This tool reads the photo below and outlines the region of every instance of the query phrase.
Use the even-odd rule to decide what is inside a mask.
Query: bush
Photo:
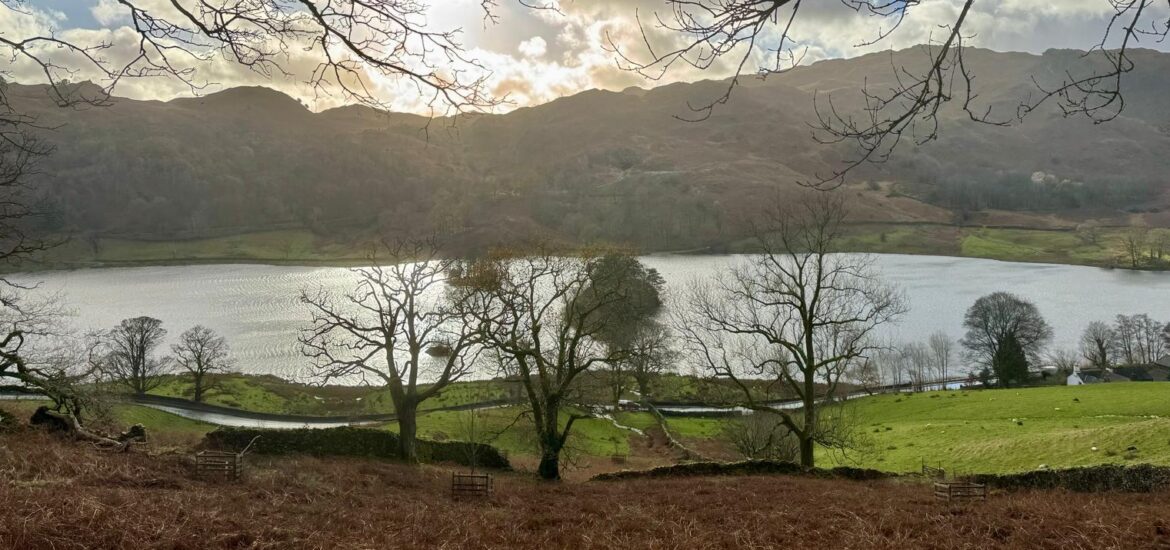
[[[1147,465],[1100,465],[1096,466],[1055,470],[1041,470],[1016,474],[999,475],[983,474],[974,476],[975,482],[1002,489],[1054,489],[1059,488],[1080,492],[1100,492],[1109,491],[1132,492],[1149,492],[1170,487],[1170,467]]]
[[[0,408],[0,433],[9,433],[17,430],[21,424],[15,416]]]
[[[278,455],[291,454],[307,454],[317,456],[352,456],[391,459],[398,459],[398,437],[396,433],[366,428],[344,427],[324,429],[314,429],[276,430],[224,427],[206,434],[207,445],[211,448],[240,451],[258,436],[250,451],[260,454]],[[496,448],[484,444],[455,441],[441,442],[419,439],[417,443],[419,460],[423,462],[446,462],[469,465],[474,452],[477,466],[496,469],[511,469],[510,463]]]

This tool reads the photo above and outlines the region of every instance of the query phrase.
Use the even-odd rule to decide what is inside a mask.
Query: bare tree
[[[1128,229],[1119,236],[1121,246],[1126,258],[1130,261],[1130,268],[1137,269],[1145,265],[1147,260],[1145,256],[1149,232],[1149,227],[1142,225],[1137,225]]]
[[[872,395],[879,386],[883,385],[884,376],[878,360],[868,358],[864,358],[856,363],[849,375],[850,379],[859,385],[867,394]]]
[[[162,343],[167,333],[159,319],[146,316],[124,319],[118,326],[105,333],[103,340],[103,352],[97,359],[101,372],[115,383],[124,386],[135,394],[141,396],[159,386],[163,380],[162,376],[170,371],[172,363],[171,357],[155,357],[154,352]]]
[[[674,320],[689,358],[714,376],[730,380],[739,390],[741,404],[751,410],[773,413],[800,443],[800,463],[807,468],[815,465],[814,451],[817,444],[832,446],[843,440],[837,433],[824,430],[818,415],[822,400],[832,400],[842,374],[876,348],[871,337],[876,328],[897,318],[905,309],[902,294],[880,280],[869,256],[832,254],[846,212],[839,197],[832,194],[815,193],[802,201],[772,210],[756,233],[763,253],[726,270],[708,281],[696,281],[683,296]],[[759,377],[793,392],[803,402],[800,411],[790,411],[769,405],[760,385],[748,381]]]
[[[74,350],[73,339],[61,322],[65,316],[57,299],[34,300],[13,293],[6,295],[5,307],[0,308],[0,326],[4,326],[3,338],[0,342],[0,382],[44,395],[53,402],[53,410],[81,419],[87,398],[78,388],[80,383],[93,381],[89,377],[95,372],[87,358],[88,349]]]
[[[765,412],[756,412],[730,421],[724,424],[723,433],[724,438],[729,441],[735,450],[746,459],[794,461],[799,457],[799,442],[775,415]]]
[[[1049,352],[1047,359],[1060,373],[1067,374],[1073,373],[1080,363],[1081,357],[1076,351],[1065,348],[1059,348]]]
[[[897,348],[895,344],[892,343],[882,346],[872,354],[871,362],[875,363],[879,373],[879,377],[883,382],[898,386],[903,385],[905,371],[902,364],[901,352]]]
[[[191,376],[193,387],[193,401],[202,402],[208,390],[214,387],[213,375],[227,372],[234,363],[229,357],[230,349],[226,339],[207,327],[197,325],[184,332],[180,337],[179,343],[172,346],[176,363]]]
[[[1078,239],[1085,245],[1096,245],[1100,242],[1101,232],[1100,223],[1094,220],[1089,220],[1079,224],[1075,228],[1075,233]]]
[[[955,342],[945,332],[937,331],[930,335],[928,342],[928,346],[932,355],[933,363],[938,379],[944,381],[949,379],[950,375],[952,361],[955,351]]]
[[[636,382],[640,396],[643,401],[648,401],[653,393],[653,380],[661,374],[669,370],[677,360],[678,354],[672,347],[672,337],[667,327],[657,322],[653,322],[640,328],[632,339],[627,361],[630,366],[630,373]]]
[[[568,255],[544,246],[519,251],[498,252],[470,264],[459,284],[467,323],[474,325],[486,344],[498,353],[506,373],[518,377],[527,395],[541,450],[538,474],[544,480],[560,479],[560,459],[575,422],[590,415],[575,408],[576,384],[583,373],[604,364],[628,359],[628,351],[607,346],[600,338],[612,319],[595,313],[624,298],[624,290],[621,284],[599,286],[586,302],[578,302],[584,289],[591,285],[591,271],[602,256],[592,254]],[[562,424],[562,413],[569,416]]]
[[[421,403],[436,396],[453,383],[471,373],[481,349],[478,336],[460,320],[460,310],[447,302],[444,287],[457,261],[440,257],[433,243],[417,241],[384,243],[388,265],[379,265],[379,258],[371,258],[371,266],[350,270],[358,278],[352,291],[336,296],[322,289],[313,292],[303,291],[300,299],[312,312],[311,326],[300,335],[303,354],[312,359],[316,375],[324,382],[338,379],[367,381],[372,377],[390,390],[399,428],[399,456],[406,461],[417,461],[417,409]]]
[[[1082,334],[1080,342],[1080,351],[1083,358],[1095,368],[1104,369],[1112,365],[1115,355],[1115,348],[1116,336],[1113,329],[1105,322],[1095,321],[1090,323]]]
[[[1164,325],[1145,314],[1118,315],[1112,328],[1113,346],[1116,350],[1117,360],[1127,365],[1136,365],[1152,363],[1160,358],[1165,352],[1165,341],[1163,337]]]
[[[856,153],[840,168],[804,183],[818,186],[840,182],[848,171],[867,162],[883,162],[904,139],[920,145],[936,138],[944,106],[954,101],[970,121],[1005,126],[1013,119],[1019,119],[1052,101],[1065,116],[1080,115],[1099,123],[1114,119],[1123,108],[1123,76],[1134,68],[1129,51],[1142,38],[1164,39],[1170,26],[1153,6],[1157,0],[1115,0],[1108,3],[1114,13],[1104,28],[1100,42],[1087,53],[1084,65],[1048,82],[1032,81],[1037,93],[1028,96],[1011,115],[992,114],[990,106],[979,105],[975,76],[964,59],[965,28],[977,0],[963,0],[950,19],[936,22],[940,31],[930,42],[906,56],[920,56],[913,62],[892,59],[892,82],[861,89],[861,112],[839,111],[833,96],[816,95],[818,142],[851,144]],[[678,65],[705,70],[731,63],[735,73],[722,93],[710,101],[691,106],[696,121],[708,118],[716,107],[727,102],[746,71],[764,78],[798,66],[804,55],[793,36],[800,33],[802,0],[666,0],[667,14],[654,14],[649,25],[640,17],[647,56],[624,52],[614,44],[624,67],[656,80]],[[843,0],[845,7],[875,23],[873,37],[862,46],[877,44],[895,32],[907,18],[914,17],[921,0]],[[657,45],[656,34],[667,33],[666,48]],[[759,66],[748,67],[757,58]]]
[[[912,387],[916,391],[923,391],[932,376],[933,356],[931,351],[927,345],[919,342],[913,342],[900,346],[904,364],[908,369],[908,373]]]

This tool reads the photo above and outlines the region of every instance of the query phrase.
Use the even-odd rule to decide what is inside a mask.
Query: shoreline
[[[351,267],[369,265],[373,243],[362,240],[342,241],[316,235],[304,229],[281,229],[204,238],[163,240],[126,237],[102,237],[94,240],[68,239],[61,245],[45,252],[35,261],[0,268],[0,273],[27,273],[108,268],[231,264],[315,267]],[[845,225],[838,247],[841,252],[968,258],[1039,264],[1069,265],[1141,271],[1164,271],[1170,268],[1170,262],[1163,260],[1134,269],[1126,258],[1120,244],[1124,229],[1109,227],[1091,241],[1086,241],[1067,228],[1007,226],[971,226],[931,223],[852,222]],[[639,249],[641,254],[655,256],[722,255],[757,252],[751,239],[741,238],[700,246],[679,246]]]
[[[7,275],[127,268],[203,266],[226,265],[248,265],[282,267],[352,268],[371,265],[369,258],[342,257],[325,259],[312,259],[308,258],[286,259],[259,257],[195,257],[178,259],[156,258],[133,260],[121,260],[58,262],[47,265],[39,262],[37,266],[22,265],[0,270],[0,277]],[[948,253],[937,251],[889,250],[863,248],[848,248],[837,252],[848,254],[868,254],[886,256],[910,256],[982,260],[1012,263],[1060,266],[1089,267],[1108,270],[1161,273],[1170,272],[1170,267],[1145,267],[1133,268],[1110,263],[1090,261],[1061,261],[1055,258],[1021,258],[1006,256],[971,255]],[[740,249],[715,251],[710,247],[681,250],[645,251],[637,255],[644,256],[670,257],[675,256],[717,256],[750,255],[756,253],[749,249]]]

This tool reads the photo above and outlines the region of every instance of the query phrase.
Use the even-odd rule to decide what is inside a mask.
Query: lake
[[[303,380],[308,376],[307,361],[300,356],[297,335],[310,319],[306,308],[297,301],[301,290],[322,287],[339,292],[350,289],[355,279],[346,268],[234,264],[92,269],[15,275],[12,280],[24,283],[40,282],[39,292],[59,292],[75,315],[70,322],[80,330],[108,329],[126,317],[149,315],[163,320],[171,344],[185,328],[201,323],[227,336],[240,371],[257,374],[272,374]],[[1136,272],[1077,266],[1017,263],[965,258],[876,254],[876,263],[885,278],[906,291],[910,309],[897,325],[884,328],[885,335],[902,340],[923,340],[933,331],[942,330],[957,340],[962,336],[962,318],[967,308],[981,295],[1005,289],[1033,301],[1055,330],[1054,346],[1075,348],[1082,329],[1092,320],[1109,320],[1118,314],[1146,313],[1163,322],[1170,319],[1170,273]],[[669,285],[680,286],[695,277],[711,276],[730,263],[744,260],[739,256],[647,256],[644,263],[659,270]]]

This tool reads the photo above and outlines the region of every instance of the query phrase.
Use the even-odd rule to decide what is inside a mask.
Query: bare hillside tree
[[[992,113],[990,106],[979,105],[975,75],[964,59],[965,40],[970,39],[969,20],[974,4],[989,0],[962,0],[950,18],[933,22],[940,29],[930,43],[918,49],[916,62],[892,65],[893,84],[862,88],[860,111],[839,111],[832,95],[818,94],[815,103],[819,142],[849,144],[855,152],[843,166],[804,184],[830,187],[840,182],[848,171],[865,163],[885,161],[903,140],[923,144],[937,137],[943,106],[956,103],[971,121],[1004,126],[1053,101],[1065,116],[1080,115],[1099,123],[1114,119],[1123,109],[1123,77],[1135,68],[1129,52],[1142,39],[1164,40],[1170,25],[1155,7],[1164,0],[1109,0],[1113,13],[1102,32],[1100,41],[1087,54],[1084,69],[1050,83],[1031,82],[1036,92],[1023,99],[1017,110],[1009,114]],[[666,0],[666,11],[641,18],[645,52],[630,52],[613,45],[625,67],[653,80],[680,66],[704,70],[732,65],[733,76],[721,95],[692,107],[694,120],[706,119],[720,105],[727,102],[745,74],[755,74],[762,78],[789,70],[799,64],[804,55],[795,37],[803,30],[801,13],[806,0]],[[920,0],[843,0],[842,4],[874,27],[872,39],[859,45],[866,46],[879,43],[897,31],[906,19],[919,16]],[[669,47],[657,46],[654,37],[665,32]]]
[[[229,356],[230,349],[226,339],[207,327],[197,325],[184,332],[180,337],[180,342],[172,347],[176,363],[190,375],[193,385],[193,401],[202,402],[206,393],[215,386],[212,376],[227,372],[234,364]]]
[[[1074,350],[1066,348],[1059,348],[1049,352],[1047,358],[1048,362],[1057,369],[1058,373],[1069,374],[1073,373],[1080,364],[1081,356]]]
[[[750,460],[770,460],[793,461],[799,457],[799,444],[782,422],[771,413],[757,412],[724,423],[723,436],[741,456]]]
[[[928,346],[920,342],[912,342],[900,346],[904,364],[908,369],[908,374],[913,390],[919,392],[924,390],[932,375],[933,356]]]
[[[856,363],[849,374],[850,380],[859,385],[864,392],[869,395],[873,395],[879,386],[883,385],[884,376],[880,365],[880,361],[875,358],[864,358]]]
[[[955,353],[955,342],[945,332],[937,331],[930,335],[928,342],[928,346],[931,352],[936,375],[939,380],[948,380],[951,374],[952,360]]]
[[[162,320],[146,316],[142,316],[124,320],[104,335],[103,341],[104,351],[98,359],[100,371],[112,381],[129,389],[136,395],[144,395],[160,385],[163,380],[162,376],[170,371],[172,364],[171,357],[155,357],[154,352],[162,344],[167,332],[162,326]]]
[[[541,450],[538,474],[544,480],[560,479],[560,458],[576,421],[590,416],[576,406],[577,382],[583,373],[602,365],[627,360],[628,351],[607,345],[601,339],[613,317],[596,314],[623,299],[626,294],[622,284],[601,285],[585,301],[582,291],[592,285],[591,272],[603,256],[589,253],[573,255],[541,246],[533,249],[494,254],[469,265],[459,286],[467,323],[475,325],[485,341],[502,359],[506,373],[519,378],[527,395]]]
[[[661,374],[670,370],[677,360],[678,353],[672,348],[672,339],[669,329],[659,322],[653,322],[640,328],[633,337],[628,351],[629,355],[627,361],[629,365],[629,370],[637,385],[640,396],[643,401],[648,401],[653,394],[653,380]]]
[[[1103,369],[1111,367],[1116,354],[1115,346],[1116,336],[1113,329],[1107,323],[1095,321],[1090,323],[1082,334],[1080,342],[1080,353],[1094,368]]]
[[[389,389],[393,400],[399,429],[399,456],[406,461],[417,461],[417,411],[420,404],[438,395],[453,383],[470,374],[481,349],[479,336],[460,320],[460,310],[447,302],[444,287],[457,261],[440,257],[433,243],[418,241],[385,244],[386,256],[371,259],[372,266],[350,270],[358,278],[353,290],[338,296],[323,290],[301,292],[301,302],[308,306],[312,314],[311,326],[300,334],[302,353],[312,359],[316,375],[324,382],[338,379],[367,381],[371,378]]]
[[[1114,347],[1119,361],[1127,365],[1139,365],[1152,363],[1160,358],[1165,352],[1165,343],[1161,335],[1164,325],[1145,314],[1117,315],[1112,331]]]
[[[0,344],[0,385],[11,386],[43,395],[53,402],[55,410],[81,420],[86,398],[76,387],[79,383],[93,381],[89,378],[94,372],[84,350],[75,352],[67,341],[69,336],[62,322],[65,315],[56,299],[32,300],[25,296],[10,294],[6,297],[6,306],[0,309],[0,326],[4,327]]]
[[[1126,260],[1128,260],[1131,268],[1136,269],[1144,266],[1147,262],[1146,252],[1150,231],[1148,227],[1143,225],[1138,225],[1127,229],[1120,235],[1119,240],[1122,249]]]
[[[740,389],[741,404],[751,410],[774,414],[799,441],[801,465],[813,467],[815,445],[836,446],[843,435],[824,428],[818,415],[824,400],[833,398],[844,371],[876,349],[872,336],[876,328],[897,318],[905,309],[902,294],[880,280],[871,258],[863,255],[832,254],[846,210],[836,194],[814,193],[803,201],[777,208],[766,216],[756,234],[764,253],[733,267],[708,281],[697,281],[684,293],[674,319],[688,357],[714,376],[727,379]],[[765,379],[796,394],[803,404],[798,412],[769,406],[758,385],[748,379]]]

